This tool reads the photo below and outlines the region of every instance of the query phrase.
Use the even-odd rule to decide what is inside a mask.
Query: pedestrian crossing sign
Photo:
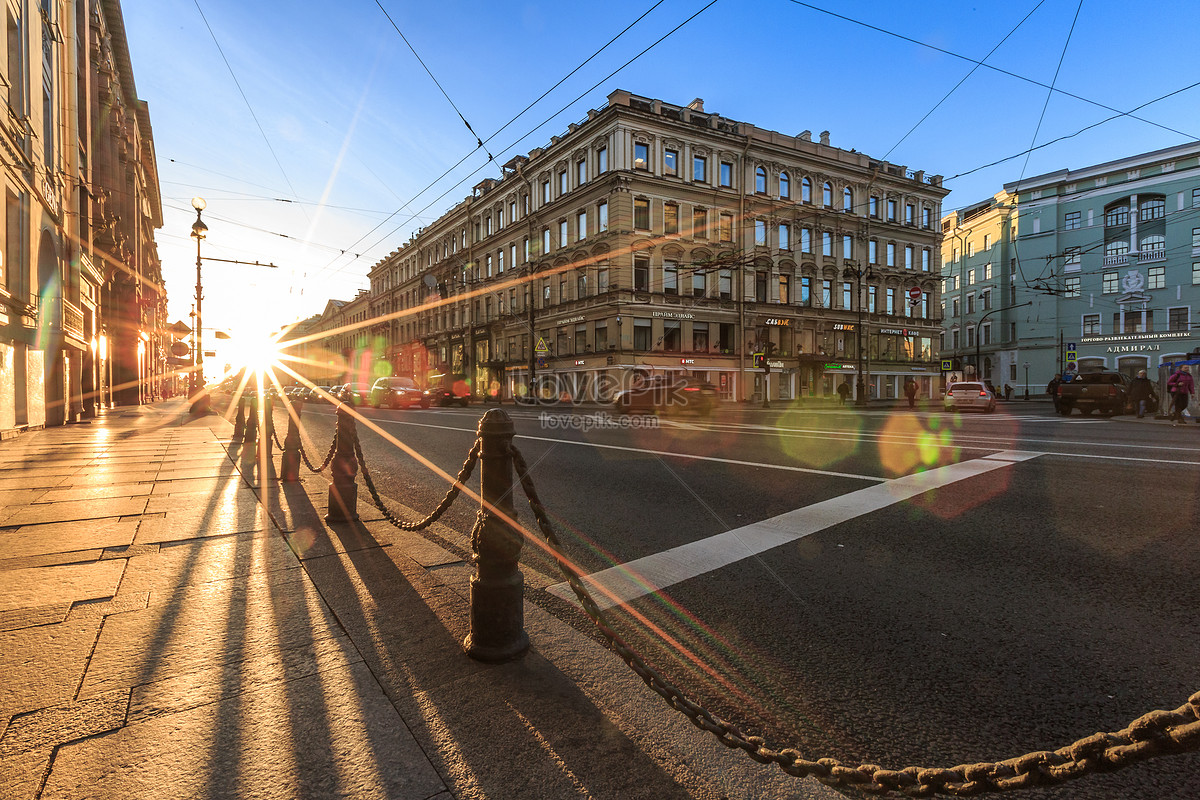
[[[1077,353],[1074,351],[1068,351],[1066,354],[1066,361],[1068,364],[1077,362]]]
[[[941,367],[942,371],[951,371],[953,368],[953,359],[941,359]]]
[[[543,337],[539,337],[535,349],[535,353],[542,355],[546,355],[549,353],[549,349]]]

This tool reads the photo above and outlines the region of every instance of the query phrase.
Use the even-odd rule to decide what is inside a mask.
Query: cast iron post
[[[464,643],[467,654],[477,660],[496,663],[521,657],[529,647],[529,638],[523,626],[523,576],[518,567],[518,559],[523,544],[521,532],[513,528],[503,517],[514,518],[513,493],[513,468],[511,450],[514,428],[511,418],[501,409],[491,409],[483,416],[477,429],[481,440],[480,465],[481,505],[480,520],[473,543],[473,559],[477,570],[470,580],[470,632]]]
[[[243,394],[238,398],[237,411],[237,415],[235,420],[233,433],[231,439],[232,442],[241,442],[244,438],[246,422],[245,421],[245,398]]]
[[[241,456],[244,465],[252,465],[257,456],[258,440],[260,434],[258,416],[258,397],[256,395],[251,397],[243,436]]]
[[[289,415],[288,430],[284,443],[281,468],[281,481],[286,482],[300,482],[300,444],[299,427],[297,422],[302,410],[302,401],[294,401],[291,406],[292,411]]]
[[[338,404],[336,411],[336,443],[335,454],[330,465],[333,481],[328,490],[328,512],[324,521],[332,523],[353,521],[358,519],[356,508],[358,487],[355,481],[358,469],[354,446],[357,435],[354,418],[345,404]]]

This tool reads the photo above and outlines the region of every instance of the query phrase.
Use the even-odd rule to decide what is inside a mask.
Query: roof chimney
[[[687,108],[691,110],[703,113],[704,111],[703,102],[703,98],[696,98],[688,104]]]
[[[830,134],[828,130],[821,132],[820,137],[820,144],[828,146],[830,143]]]

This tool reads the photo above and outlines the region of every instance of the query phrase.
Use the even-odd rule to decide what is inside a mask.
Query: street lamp
[[[196,239],[197,246],[196,267],[196,308],[194,347],[194,368],[192,373],[191,386],[193,401],[191,410],[194,415],[208,414],[210,400],[204,390],[203,367],[202,320],[201,242],[206,236],[208,228],[202,221],[201,213],[206,207],[206,201],[198,196],[192,199],[191,203],[198,216],[192,226],[191,237]]]

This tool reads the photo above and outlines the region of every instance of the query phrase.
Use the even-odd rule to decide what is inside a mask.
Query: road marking
[[[830,527],[879,510],[932,490],[1043,455],[1039,452],[1021,451],[1004,451],[992,455],[909,475],[832,498],[771,518],[594,573],[584,577],[583,581],[601,608],[610,608],[797,540]],[[548,587],[547,592],[576,603],[572,588],[565,582]]]

